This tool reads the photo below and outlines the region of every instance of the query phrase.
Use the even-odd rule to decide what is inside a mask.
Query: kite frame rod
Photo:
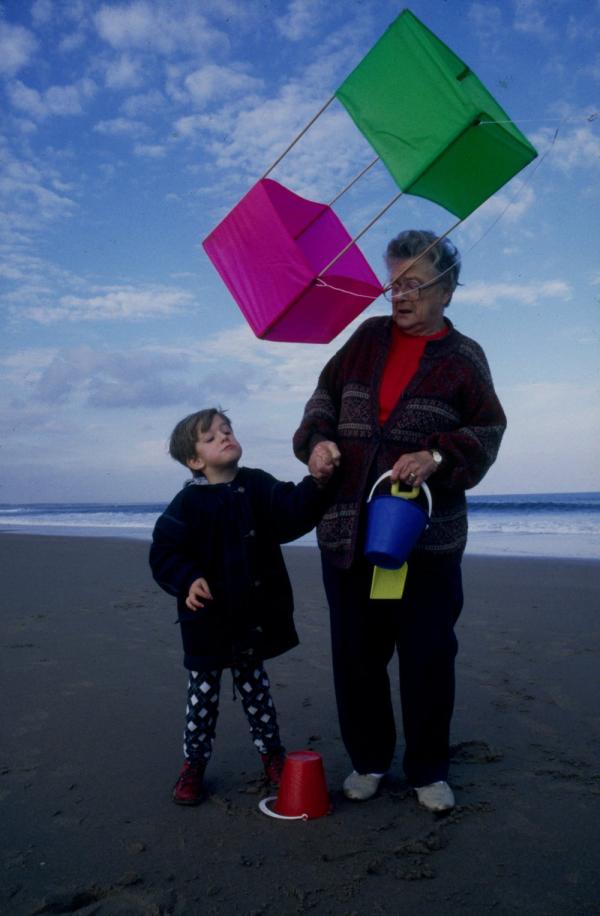
[[[339,253],[320,271],[315,280],[319,279],[356,243],[395,202],[404,194],[401,191],[393,197],[376,215],[357,235],[353,237]]]
[[[368,170],[380,160],[381,157],[377,156],[369,163],[346,185],[328,204],[330,207],[342,197],[344,193],[350,189]]]
[[[327,108],[336,97],[334,93],[329,99],[306,125],[264,174],[263,173],[262,179],[266,178],[270,173],[279,163],[308,130],[318,118]]]

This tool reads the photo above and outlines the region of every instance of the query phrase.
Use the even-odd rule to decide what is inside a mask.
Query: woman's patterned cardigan
[[[428,342],[418,368],[383,427],[378,420],[378,393],[392,337],[392,318],[376,317],[366,320],[321,371],[316,390],[307,403],[301,424],[294,436],[294,451],[299,459],[307,463],[311,450],[318,441],[334,440],[343,456],[332,483],[330,504],[317,529],[319,545],[331,563],[342,568],[349,567],[360,544],[365,503],[371,484],[405,452],[436,448],[441,452],[444,462],[428,481],[434,503],[431,522],[414,549],[441,556],[460,557],[466,545],[467,527],[465,490],[479,483],[496,458],[506,424],[506,417],[496,394],[485,354],[476,342],[457,331],[447,319],[449,333],[441,339]]]

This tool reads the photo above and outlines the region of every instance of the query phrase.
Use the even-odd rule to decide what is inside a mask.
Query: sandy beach
[[[224,676],[218,736],[207,777],[208,799],[197,809],[173,805],[169,794],[180,767],[186,680],[173,601],[152,582],[146,560],[148,544],[132,540],[0,535],[2,731],[0,765],[2,807],[0,913],[7,916],[70,912],[86,916],[135,916],[139,914],[279,916],[310,912],[338,916],[472,914],[566,916],[600,912],[600,717],[598,684],[600,563],[468,556],[464,563],[466,604],[458,626],[459,650],[451,777],[458,807],[447,817],[436,817],[419,807],[401,772],[401,736],[393,769],[378,798],[361,805],[344,800],[339,787],[350,768],[338,732],[330,667],[328,621],[317,550],[291,547],[285,551],[295,591],[300,647],[267,665],[287,750],[312,748],[322,754],[334,812],[316,820],[283,822],[264,816],[257,805],[265,790],[240,703],[232,701],[229,675]]]

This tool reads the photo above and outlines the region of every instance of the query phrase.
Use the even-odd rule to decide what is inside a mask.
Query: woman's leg
[[[236,686],[240,694],[254,744],[261,755],[271,754],[282,750],[275,706],[271,697],[269,678],[261,662],[245,667],[232,667],[232,675]]]
[[[461,611],[463,599],[460,563],[436,558],[413,557],[408,563],[408,572],[404,596],[397,606],[397,642],[400,672],[400,685],[405,743],[404,770],[411,785],[420,786],[447,779],[449,762],[449,734],[454,705],[456,640],[454,625]]]
[[[359,560],[349,571],[333,567],[323,556],[323,579],[330,610],[333,671],[338,714],[342,738],[355,770],[359,773],[385,773],[390,766],[395,748],[396,734],[387,668],[394,651],[395,639],[393,615],[389,603],[384,601],[372,602],[369,597],[373,567]]]
[[[221,676],[221,669],[202,672],[190,671],[189,676],[186,713],[186,723],[184,733],[184,756],[189,763],[206,765],[210,758],[216,730]]]

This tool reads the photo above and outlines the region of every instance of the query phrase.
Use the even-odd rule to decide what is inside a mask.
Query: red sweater
[[[388,418],[402,393],[417,370],[427,342],[439,339],[447,335],[448,331],[446,327],[433,335],[423,336],[417,336],[405,334],[394,324],[392,328],[392,341],[384,369],[379,392],[379,421],[382,426]]]

